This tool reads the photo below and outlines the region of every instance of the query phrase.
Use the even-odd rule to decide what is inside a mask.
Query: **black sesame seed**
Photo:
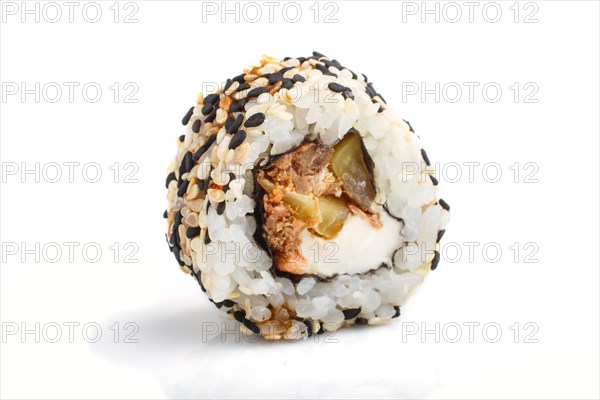
[[[278,71],[279,73],[283,75],[284,74],[288,71],[294,68],[295,67],[285,67]]]
[[[185,135],[180,135],[179,137],[179,141],[182,142],[184,142],[185,138]]]
[[[200,158],[208,149],[214,142],[216,139],[217,134],[212,134],[208,139],[194,154],[192,158],[196,161],[200,159]]]
[[[328,85],[328,88],[332,91],[338,93],[344,92],[347,88],[344,86],[340,84],[334,82],[330,82]]]
[[[163,214],[163,218],[167,218],[168,216],[168,212],[166,209]]]
[[[377,94],[374,88],[373,88],[371,83],[368,83],[366,86],[366,92],[371,98],[376,96]]]
[[[166,188],[168,188],[171,181],[176,180],[176,177],[175,172],[170,172],[172,173],[169,173],[166,179]]]
[[[183,196],[186,192],[189,185],[189,181],[187,180],[186,179],[178,189],[177,194],[179,197]]]
[[[364,325],[368,324],[368,320],[364,318],[356,318],[355,323],[355,324],[360,325]]]
[[[213,300],[209,298],[209,299],[216,307],[220,309],[222,307],[223,303],[221,302],[214,302],[214,300]]]
[[[178,253],[180,249],[180,238],[178,232],[178,230],[177,230],[172,233],[173,247],[170,251]]]
[[[415,133],[415,132],[410,123],[408,120],[404,120],[404,122],[408,125],[409,129],[409,131]]]
[[[252,98],[257,97],[264,93],[266,93],[270,90],[266,87],[258,87],[253,89],[248,92],[246,97],[248,98]]]
[[[174,225],[175,229],[179,225],[181,224],[182,216],[181,211],[178,211],[175,216],[174,223]]]
[[[306,80],[307,79],[302,76],[303,75],[295,74],[292,79],[292,80],[294,83],[299,82],[305,82]]]
[[[323,60],[319,60],[323,63],[324,63],[327,68],[332,67],[330,66],[334,66],[333,62],[329,60],[325,59],[321,59]]]
[[[325,330],[323,324],[319,324],[319,328],[317,332],[317,334],[321,334],[325,332]]]
[[[232,138],[229,144],[229,149],[235,149],[240,145],[243,143],[246,138],[247,134],[244,130],[240,130],[235,133]]]
[[[353,319],[354,318],[360,314],[361,310],[360,306],[359,308],[342,310],[345,320]]]
[[[438,231],[436,242],[437,243],[439,243],[444,235],[445,233],[445,229],[443,230]]]
[[[291,59],[291,57],[286,57],[282,60],[285,61],[287,61]]]
[[[245,82],[244,81],[245,74],[241,74],[237,76],[233,78],[232,77],[232,81],[237,82],[241,84]]]
[[[229,125],[229,128],[226,128],[226,132],[232,134],[237,132],[240,127],[242,123],[244,118],[242,114],[238,114],[234,121]]]
[[[202,283],[201,278],[202,277],[198,276],[197,280],[200,286],[201,290],[205,293],[206,293],[206,290],[203,284]]]
[[[230,106],[229,110],[231,113],[243,111],[244,109],[245,104],[249,101],[248,100],[247,98],[240,99],[242,100],[232,102]]]
[[[332,60],[331,61],[332,65],[338,69],[341,70],[343,69],[343,67],[339,62],[338,60],[334,59]]]
[[[269,84],[272,85],[273,85],[283,80],[283,75],[281,72],[277,72],[269,75],[268,80]]]
[[[431,166],[430,161],[425,150],[423,149],[421,149],[421,153],[422,157],[425,162],[427,166]]]
[[[323,57],[327,57],[324,54],[314,51],[312,52],[313,56],[320,58]]]
[[[168,238],[168,242],[171,248],[171,251],[173,251],[172,247],[178,244],[176,239],[177,239],[174,232],[173,233],[173,229],[171,229],[171,235],[169,239]]]
[[[284,78],[282,82],[281,88],[284,89],[289,89],[293,86],[294,82],[290,79],[288,78]]]
[[[202,120],[198,119],[193,123],[192,127],[192,131],[195,133],[199,133],[201,125],[201,121]]]
[[[315,64],[315,68],[319,70],[324,73],[330,71],[327,68],[322,62],[319,62]]]
[[[184,168],[185,172],[190,172],[194,165],[193,154],[189,151],[187,152],[186,152],[182,160],[182,167]]]
[[[204,182],[204,194],[206,195],[208,190],[210,187],[210,171],[208,171],[208,175]],[[208,207],[210,206],[210,202],[208,202],[207,205],[207,213],[208,211]]]
[[[395,318],[399,317],[401,312],[400,311],[400,306],[394,306],[395,312],[395,314],[391,317],[394,318]]]
[[[365,82],[369,82],[368,77],[363,73],[362,75],[364,79]]]
[[[249,128],[256,127],[262,125],[265,119],[265,114],[263,113],[256,113],[249,117],[244,124],[245,127]]]
[[[220,98],[219,94],[214,93],[208,95],[204,98],[204,102],[205,106],[207,104],[215,105],[220,99]]]
[[[199,235],[200,235],[200,230],[202,230],[198,227],[188,227],[186,231],[186,237],[191,239]]]
[[[233,80],[229,79],[227,79],[223,89],[223,92],[227,91],[231,86],[233,84]]]
[[[226,204],[225,201],[219,203],[216,210],[218,215],[222,215],[225,209]]]
[[[181,259],[179,254],[180,248],[178,247],[173,247],[173,253],[177,261],[180,266],[184,266],[185,264]]]
[[[228,308],[233,307],[235,304],[235,302],[229,299],[226,299],[222,302],[223,306],[224,306]]]
[[[217,108],[216,108],[205,118],[205,122],[210,123],[212,123],[214,120],[216,116]]]
[[[244,326],[251,331],[257,334],[260,333],[260,329],[256,324],[252,322],[247,319],[244,319],[243,322]]]
[[[241,92],[250,88],[251,87],[249,83],[241,83],[238,87],[237,92]]]
[[[438,182],[437,178],[436,178],[432,175],[430,174],[429,176],[434,186],[437,186],[439,182]]]
[[[302,64],[308,59],[305,57],[299,57],[298,60],[300,64]]]
[[[227,130],[229,130],[231,125],[233,124],[234,120],[233,118],[229,117],[228,117],[225,122],[224,126],[227,132]]]
[[[387,103],[384,97],[379,93],[375,94],[382,100],[384,104],[388,104]]]
[[[322,72],[325,75],[335,75],[331,73],[330,72],[326,66],[321,63],[317,63],[315,66],[315,68]]]
[[[244,311],[238,310],[233,313],[234,317],[238,322],[243,323],[243,322],[245,319],[245,313]]]
[[[306,327],[307,327],[308,337],[311,337],[313,333],[312,330],[312,322],[308,320],[305,320],[303,321]]]
[[[237,101],[233,101],[230,105],[229,108],[229,112],[232,113],[241,111],[243,108]]]
[[[355,73],[351,70],[348,69],[352,75],[352,79],[357,80],[358,77],[356,73]]]
[[[214,107],[212,104],[204,104],[201,110],[202,114],[206,116],[207,115],[208,115],[213,111]]]
[[[191,117],[193,113],[194,109],[193,105],[184,116],[182,120],[182,123],[184,126],[188,124]]]
[[[206,231],[204,243],[207,244],[209,244],[211,241],[211,237],[210,239],[208,228]],[[207,204],[210,205],[210,203]],[[208,206],[207,207],[208,209]]]
[[[380,113],[384,111],[384,108],[381,106],[380,106],[377,112]]]
[[[435,270],[437,267],[439,263],[440,259],[440,254],[438,251],[434,251],[434,257],[431,263],[431,270]]]
[[[342,95],[344,99],[349,98],[352,100],[355,98],[351,89],[347,88],[342,93]]]
[[[450,206],[444,200],[440,198],[439,201],[440,206],[447,211],[450,211]]]

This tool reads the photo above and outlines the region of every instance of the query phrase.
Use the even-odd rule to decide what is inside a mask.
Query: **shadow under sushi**
[[[390,326],[370,327],[356,326],[330,333],[326,332],[297,342],[283,341],[271,342],[257,336],[249,337],[239,332],[239,323],[218,310],[210,303],[197,302],[188,304],[166,300],[147,309],[130,311],[111,317],[109,321],[134,321],[140,329],[134,337],[138,342],[127,343],[122,339],[116,344],[112,339],[90,344],[95,353],[120,366],[139,370],[150,375],[162,389],[167,398],[274,397],[363,397],[380,398],[384,397],[405,398],[423,397],[435,385],[433,375],[419,373],[416,377],[413,370],[406,370],[402,376],[385,367],[385,363],[376,366],[383,358],[379,344],[387,341],[390,351],[402,354],[413,351],[400,343],[392,343]],[[327,372],[337,368],[346,374],[332,376]],[[279,377],[265,385],[264,379],[271,374]],[[350,367],[357,362],[361,365],[372,365],[367,369]],[[431,366],[424,364],[420,370],[430,372]],[[262,379],[263,384],[253,385],[257,379]]]

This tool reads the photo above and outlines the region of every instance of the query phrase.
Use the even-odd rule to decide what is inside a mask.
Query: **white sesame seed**
[[[221,142],[218,147],[217,154],[218,159],[221,160],[225,160],[226,152],[227,154],[229,144],[231,140],[231,136],[230,135],[226,135]]]
[[[225,136],[226,132],[225,128],[223,127],[218,131],[216,139],[217,144],[220,144]]]
[[[220,108],[219,108],[216,113],[216,122],[220,124],[222,124],[226,121],[227,117],[227,112],[224,110]]]
[[[233,149],[229,149],[226,154],[225,158],[225,162],[227,163],[231,162],[234,158],[235,152]]]
[[[225,193],[220,189],[208,189],[208,196],[210,200],[216,203],[219,203],[225,200]]]
[[[249,147],[249,143],[248,142],[244,142],[237,150],[236,149],[237,153],[235,157],[235,161],[239,163],[240,162],[242,161],[247,153]]]
[[[225,92],[224,94],[227,96],[229,96],[236,91],[239,86],[239,82],[237,81],[235,81]]]
[[[300,65],[300,63],[298,59],[296,58],[291,58],[286,61],[282,62],[285,67],[296,67]]]
[[[187,206],[193,211],[198,212],[202,211],[204,207],[204,199],[195,199],[187,202]]]

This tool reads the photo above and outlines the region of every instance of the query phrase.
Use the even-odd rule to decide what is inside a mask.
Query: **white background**
[[[59,23],[5,14],[0,30],[0,72],[4,96],[7,83],[80,83],[71,104],[65,85],[62,98],[54,104],[43,93],[37,104],[33,94],[22,100],[19,93],[2,99],[0,115],[2,169],[78,161],[73,184],[68,181],[66,166],[58,183],[22,174],[3,176],[1,195],[1,239],[3,246],[0,298],[2,327],[0,393],[3,398],[129,398],[254,397],[599,398],[599,305],[598,214],[599,6],[597,2],[537,1],[532,5],[497,2],[503,14],[495,24],[485,20],[480,2],[469,23],[468,7],[458,1],[463,18],[453,24],[454,11],[446,7],[447,17],[411,15],[401,2],[341,1],[326,10],[321,2],[317,24],[310,2],[299,2],[303,16],[297,24],[286,21],[277,7],[272,24],[265,13],[258,23],[204,15],[201,2],[136,1],[138,23],[123,24],[124,15],[136,9],[120,4],[119,24],[114,22],[113,2],[100,2],[103,13],[99,23],[85,22],[79,5],[70,24],[65,5]],[[389,326],[348,330],[298,343],[250,343],[235,334],[216,333],[203,340],[203,332],[228,320],[208,301],[192,279],[180,272],[164,241],[165,174],[182,130],[180,120],[206,82],[222,82],[265,53],[276,56],[308,56],[314,49],[367,76],[387,100],[396,116],[410,120],[434,163],[463,166],[461,179],[454,183],[440,175],[443,196],[453,209],[445,240],[463,250],[459,260],[443,260]],[[22,263],[22,243],[32,249],[37,241],[41,247],[50,243],[78,242],[73,263],[63,247],[63,256],[56,264],[29,254]],[[453,104],[454,91],[438,99],[406,94],[411,82],[432,88],[454,82],[463,88],[462,98]],[[434,333],[421,337],[422,327],[434,330],[436,322],[442,327],[462,326],[462,338],[451,344],[456,331],[447,330],[437,343]],[[97,184],[82,178],[81,164],[97,162],[104,173]],[[96,264],[85,260],[80,252],[85,243],[97,243],[104,253]],[[95,104],[82,98],[81,86],[95,81],[104,91]],[[98,343],[86,342],[80,328],[91,321],[103,329]],[[496,103],[483,97],[481,87],[490,82],[501,86],[502,94]],[[487,163],[498,163],[503,175],[495,184],[480,169]],[[486,261],[481,249],[488,242],[503,250],[497,262]],[[124,183],[124,163],[136,163],[138,183]],[[123,343],[127,321],[138,325],[137,343]],[[137,84],[136,103],[124,103],[123,84]],[[536,183],[525,183],[525,162],[537,165]],[[136,263],[124,263],[128,241],[137,244]],[[481,162],[470,183],[464,162]],[[481,331],[486,322],[502,328],[502,336],[494,343],[495,330]],[[51,344],[53,322],[62,326],[62,338]],[[471,103],[464,81],[479,83]],[[21,335],[22,328],[33,329],[40,323],[39,344],[34,334]],[[80,323],[70,344],[66,323]],[[122,89],[115,104],[110,86],[117,81]],[[324,23],[325,14],[335,10],[338,23]],[[480,323],[469,342],[467,322]],[[471,261],[465,242],[478,243]],[[20,246],[17,255],[5,251],[11,242]],[[117,241],[121,249],[116,261],[110,246]],[[120,162],[118,183],[109,167]],[[114,344],[114,322],[120,323],[118,343]],[[519,181],[509,166],[519,162]],[[523,23],[534,10],[537,23]],[[540,89],[530,99],[525,99],[532,87]],[[515,102],[514,82],[521,88]],[[17,325],[19,333],[6,333]],[[529,261],[524,257],[538,248]],[[517,242],[518,255],[510,248]]]

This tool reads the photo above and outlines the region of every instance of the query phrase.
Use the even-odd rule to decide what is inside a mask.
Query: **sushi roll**
[[[440,261],[439,244],[449,217],[449,204],[437,196],[438,184],[429,160],[409,122],[393,117],[384,99],[363,74],[356,73],[316,51],[312,56],[280,59],[266,56],[237,76],[227,80],[217,92],[199,96],[183,118],[184,133],[178,139],[178,152],[168,169],[166,184],[168,207],[164,214],[168,224],[167,243],[181,269],[193,277],[214,305],[240,322],[240,329],[247,334],[259,334],[268,339],[298,339],[350,325],[378,325],[399,316],[409,294]]]

